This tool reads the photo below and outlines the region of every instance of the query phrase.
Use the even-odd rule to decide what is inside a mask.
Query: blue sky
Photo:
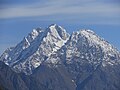
[[[120,50],[120,4],[120,0],[33,0],[0,0],[0,54],[8,47],[16,45],[16,44],[22,40],[24,36],[25,36],[30,32],[31,32],[33,28],[41,27],[44,28],[50,25],[51,24],[55,23],[62,26],[69,32],[76,31],[80,29],[91,29],[96,32],[99,36],[103,37]]]

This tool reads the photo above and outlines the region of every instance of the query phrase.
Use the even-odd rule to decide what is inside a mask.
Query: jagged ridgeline
[[[120,90],[120,52],[113,46],[102,38],[97,35],[96,33],[91,30],[81,30],[74,32],[70,35],[64,28],[58,25],[54,24],[53,24],[44,30],[41,28],[33,29],[33,31],[23,38],[23,40],[14,47],[9,48],[1,55],[0,60],[0,88],[9,90]]]

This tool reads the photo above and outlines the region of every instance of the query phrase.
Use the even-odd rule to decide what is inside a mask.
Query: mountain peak
[[[54,24],[50,24],[48,27],[54,26],[58,26],[59,25],[52,23]]]
[[[92,44],[93,45],[98,45],[106,52],[108,52],[112,50],[112,51],[116,50],[117,51],[110,43],[103,38],[99,37],[94,31],[87,29],[89,30],[80,30],[79,33],[78,32],[77,30],[77,34],[78,34],[80,34],[81,36],[86,38],[90,45]]]
[[[58,27],[60,27],[56,24],[52,24],[48,26],[48,30],[55,30],[57,26]]]
[[[89,36],[95,36],[93,35],[97,36],[97,34],[93,31],[89,29],[84,29],[80,30],[76,32],[75,32],[72,34],[78,35],[78,34],[82,35],[86,37]],[[91,37],[89,37],[89,38],[90,38]]]
[[[58,30],[56,29],[60,28],[62,27],[56,24],[51,24],[51,26],[50,24],[48,28],[50,31],[54,30]]]
[[[64,28],[56,24],[51,24],[47,29],[49,33],[50,33],[54,36],[55,34],[57,37],[60,36],[59,38],[64,39],[62,40],[67,40],[65,39],[69,38],[70,35],[68,34]]]
[[[85,33],[94,34],[96,33],[92,30],[88,29],[84,30],[80,30],[80,33]]]

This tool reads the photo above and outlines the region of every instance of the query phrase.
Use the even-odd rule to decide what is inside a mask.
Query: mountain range
[[[53,24],[44,29],[40,28],[33,29],[33,31],[23,38],[23,40],[14,47],[11,47],[5,50],[3,54],[0,57],[0,88],[4,90],[120,90],[120,52],[113,46],[107,41],[100,37],[94,32],[91,30],[81,30],[74,32],[71,34],[67,33],[65,29],[59,25]]]

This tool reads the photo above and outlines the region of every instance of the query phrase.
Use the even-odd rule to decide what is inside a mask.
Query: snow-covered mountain
[[[118,90],[120,89],[119,85],[120,83],[120,70],[118,70],[120,66],[120,52],[107,41],[100,37],[94,32],[91,30],[82,30],[74,32],[70,35],[68,34],[64,28],[55,24],[53,24],[44,30],[40,28],[35,29],[25,37],[24,38],[21,42],[14,47],[9,48],[4,52],[0,58],[0,61],[4,62],[7,65],[15,72],[19,74],[24,73],[26,76],[22,76],[23,81],[25,81],[25,87],[30,88],[32,88],[29,90],[37,90],[40,88],[47,90],[51,89],[54,90],[103,90],[107,90],[111,89]],[[35,85],[35,87],[31,87],[31,83]],[[24,78],[28,76],[27,79]],[[99,82],[96,81],[99,80]]]
[[[13,68],[16,72],[23,72],[27,74],[31,74],[33,69],[37,68],[40,64],[48,58],[51,54],[55,52],[59,49],[66,43],[69,38],[69,35],[62,27],[55,24],[50,25],[46,30],[39,29],[41,28],[33,29],[34,30],[30,33],[29,33],[27,37],[23,37],[25,38],[18,44],[13,48],[11,50],[11,48],[6,50],[0,58],[0,60],[4,61],[5,63],[6,64]]]
[[[86,61],[86,60],[90,63],[94,65],[94,67],[95,67],[101,63],[102,63],[103,66],[106,66],[107,64],[112,65],[116,64],[120,62],[118,59],[120,58],[120,54],[113,46],[103,39],[101,38],[92,31],[90,30],[82,30],[75,32],[70,36],[66,31],[65,29],[60,26],[56,25],[57,24],[52,24],[45,30],[40,29],[42,28],[32,29],[34,30],[30,33],[29,33],[27,37],[23,37],[25,38],[18,44],[14,47],[7,49],[0,58],[0,60],[4,62],[11,67],[17,72],[23,72],[26,74],[31,74],[33,70],[39,66],[43,62],[52,63],[63,62],[70,63],[74,62],[73,58],[78,58],[77,61],[82,63],[82,61]],[[56,52],[59,50],[61,50],[61,52],[59,52],[59,55],[63,54],[65,58],[61,60],[59,56],[55,56]],[[78,59],[82,59],[83,60],[80,60]],[[54,55],[55,57],[53,58]],[[65,44],[66,42],[66,46]]]

